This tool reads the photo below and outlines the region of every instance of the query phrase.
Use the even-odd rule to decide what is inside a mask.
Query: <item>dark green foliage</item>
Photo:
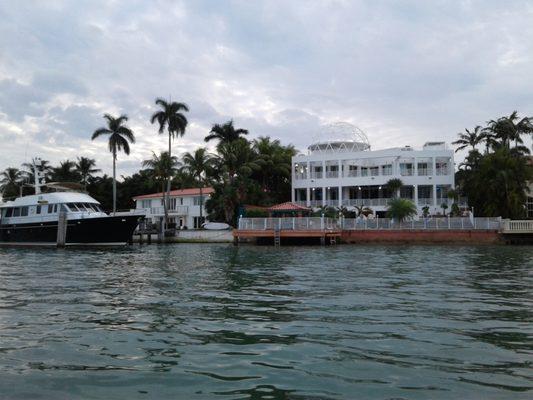
[[[408,218],[413,216],[417,214],[417,210],[416,206],[412,201],[405,199],[400,198],[396,198],[389,201],[388,206],[387,213],[387,217],[395,219],[397,221],[401,222]]]

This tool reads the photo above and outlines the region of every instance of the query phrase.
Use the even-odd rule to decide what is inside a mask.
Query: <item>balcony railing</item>
[[[372,199],[344,199],[341,203],[345,206],[386,206],[391,199],[389,198],[374,198]]]
[[[320,171],[316,172],[317,171],[312,171],[310,175],[311,179],[322,179],[323,175],[324,174]]]
[[[168,212],[169,215],[187,215],[188,213],[188,206],[177,206],[169,209]],[[160,216],[164,215],[164,209],[163,205],[158,207],[153,207],[149,209],[147,209],[151,215],[156,216]]]
[[[419,206],[431,205],[435,204],[433,202],[433,198],[418,198],[418,200],[417,201]]]
[[[307,174],[305,173],[295,173],[294,175],[296,180],[303,180],[307,179]]]
[[[327,171],[326,174],[326,178],[338,178],[339,176],[339,172],[337,171]]]

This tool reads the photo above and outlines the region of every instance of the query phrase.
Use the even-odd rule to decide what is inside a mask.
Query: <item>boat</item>
[[[231,228],[231,226],[226,223],[218,222],[207,222],[203,224],[202,227],[207,230],[227,230]]]
[[[43,183],[43,175],[34,164],[35,188],[35,194],[19,197],[12,201],[6,202],[0,205],[0,245],[67,245],[124,245],[130,242],[134,231],[143,215],[136,213],[110,215],[105,212],[99,202],[87,194],[79,191],[79,187],[74,184],[56,183]],[[47,192],[42,192],[41,187],[47,187]]]

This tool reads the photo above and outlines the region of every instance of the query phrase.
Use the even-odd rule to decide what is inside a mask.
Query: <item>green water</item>
[[[132,247],[114,250],[58,250],[0,249],[0,399],[453,399],[533,399],[533,284],[533,247],[439,247],[377,246],[291,247],[284,248],[186,244],[182,245]]]

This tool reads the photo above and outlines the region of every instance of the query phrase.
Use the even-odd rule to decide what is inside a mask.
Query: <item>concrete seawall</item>
[[[497,230],[348,230],[344,230],[341,235],[341,242],[353,244],[362,243],[426,243],[430,244],[439,243],[490,244],[498,244],[503,242]]]

